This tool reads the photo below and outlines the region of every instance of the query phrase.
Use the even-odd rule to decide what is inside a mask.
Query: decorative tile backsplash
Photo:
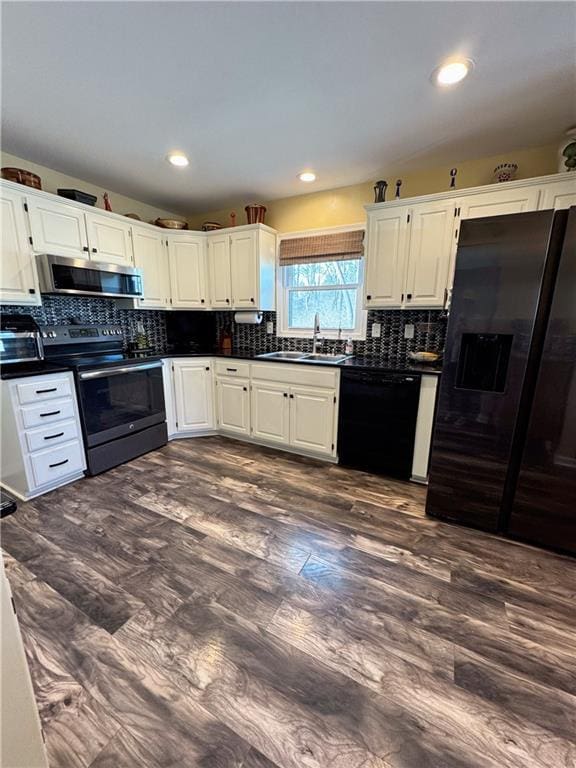
[[[124,341],[126,345],[135,339],[137,332],[137,322],[142,323],[150,344],[155,353],[162,354],[166,348],[166,332],[165,315],[164,311],[120,309],[116,300],[90,297],[73,297],[46,295],[42,297],[43,305],[39,307],[1,305],[0,312],[8,314],[29,314],[40,324],[56,325],[61,324],[69,324],[74,317],[85,323],[118,324],[124,329]]]
[[[441,352],[444,347],[446,333],[447,319],[446,313],[441,310],[369,310],[367,322],[367,340],[354,340],[354,353],[359,356],[364,356],[392,363],[404,364],[410,351],[430,351]],[[312,351],[312,340],[292,337],[281,337],[266,332],[266,323],[272,321],[276,331],[276,312],[265,312],[261,325],[242,325],[232,324],[234,351],[249,351],[257,353],[279,350],[293,350]],[[217,316],[218,332],[232,321],[233,313],[219,312]],[[328,340],[324,342],[325,349],[343,351],[345,340],[345,332],[342,341]],[[381,323],[381,338],[372,338],[371,333],[373,323]],[[414,325],[414,338],[404,339],[404,327],[410,324]]]
[[[407,360],[408,352],[417,350],[442,351],[445,341],[447,319],[445,312],[438,310],[372,310],[368,312],[367,332],[368,338],[364,341],[354,341],[354,351],[356,355],[369,357],[386,362],[402,364]],[[156,354],[163,354],[167,350],[166,327],[166,313],[162,311],[120,309],[114,299],[83,297],[48,296],[43,296],[43,305],[39,307],[13,306],[1,305],[0,311],[4,313],[28,313],[40,324],[68,324],[74,317],[86,323],[108,323],[121,325],[124,330],[124,340],[127,345],[137,335],[137,323],[142,322],[151,346]],[[276,331],[276,312],[265,312],[261,325],[239,325],[233,322],[233,312],[214,312],[218,334],[227,325],[232,324],[234,351],[259,353],[280,350],[293,350],[312,351],[312,339],[280,337],[266,333],[266,323],[271,321]],[[344,351],[345,333],[341,342],[330,340],[324,342],[325,350]],[[414,324],[414,339],[404,339],[404,327],[408,324]],[[371,338],[372,323],[381,323],[381,338]]]

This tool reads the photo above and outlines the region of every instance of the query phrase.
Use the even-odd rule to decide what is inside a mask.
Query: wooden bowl
[[[42,189],[41,183],[41,179],[38,175],[26,170],[12,167],[3,167],[1,171],[2,178],[40,190]]]
[[[156,218],[155,223],[159,227],[178,230],[188,229],[188,225],[186,221],[171,219]]]
[[[413,361],[423,363],[432,363],[437,362],[440,357],[440,354],[435,352],[419,351],[415,352],[409,352],[409,356]]]

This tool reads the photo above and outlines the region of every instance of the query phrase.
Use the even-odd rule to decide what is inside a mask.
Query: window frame
[[[286,283],[286,267],[281,267],[277,256],[277,283],[276,287],[277,299],[277,330],[276,334],[278,337],[313,338],[313,327],[296,329],[288,327],[289,313],[289,294],[290,288]],[[365,270],[365,256],[359,260],[359,277],[357,285],[356,310],[356,326],[354,330],[342,329],[340,333],[338,329],[325,329],[320,325],[320,338],[333,340],[342,339],[366,340],[367,330],[367,311],[363,305]],[[293,232],[280,235],[278,242],[278,251],[281,240],[359,230],[367,231],[365,223]],[[334,290],[334,285],[307,288],[292,287],[296,290],[309,290],[313,291]],[[352,287],[342,284],[343,288]]]

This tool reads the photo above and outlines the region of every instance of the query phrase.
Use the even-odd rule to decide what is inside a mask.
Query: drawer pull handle
[[[60,414],[61,412],[60,410],[56,410],[56,411],[49,412],[40,414],[40,417],[46,417]]]
[[[65,460],[52,464],[49,465],[50,468],[52,468],[64,465],[69,462],[69,459],[65,459]]]
[[[40,394],[49,393],[57,391],[58,387],[54,387],[52,388],[37,390],[36,389],[36,394]]]
[[[226,368],[227,372],[237,372],[237,369],[235,368]]]
[[[44,436],[44,440],[49,440],[57,438],[62,436],[66,433],[62,432],[61,432],[56,434],[48,436]]]

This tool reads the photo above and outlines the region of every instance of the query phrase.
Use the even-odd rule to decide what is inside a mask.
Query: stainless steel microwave
[[[142,270],[127,266],[105,263],[46,254],[42,254],[37,257],[41,293],[93,296],[120,298],[141,297],[143,293],[142,276]]]

